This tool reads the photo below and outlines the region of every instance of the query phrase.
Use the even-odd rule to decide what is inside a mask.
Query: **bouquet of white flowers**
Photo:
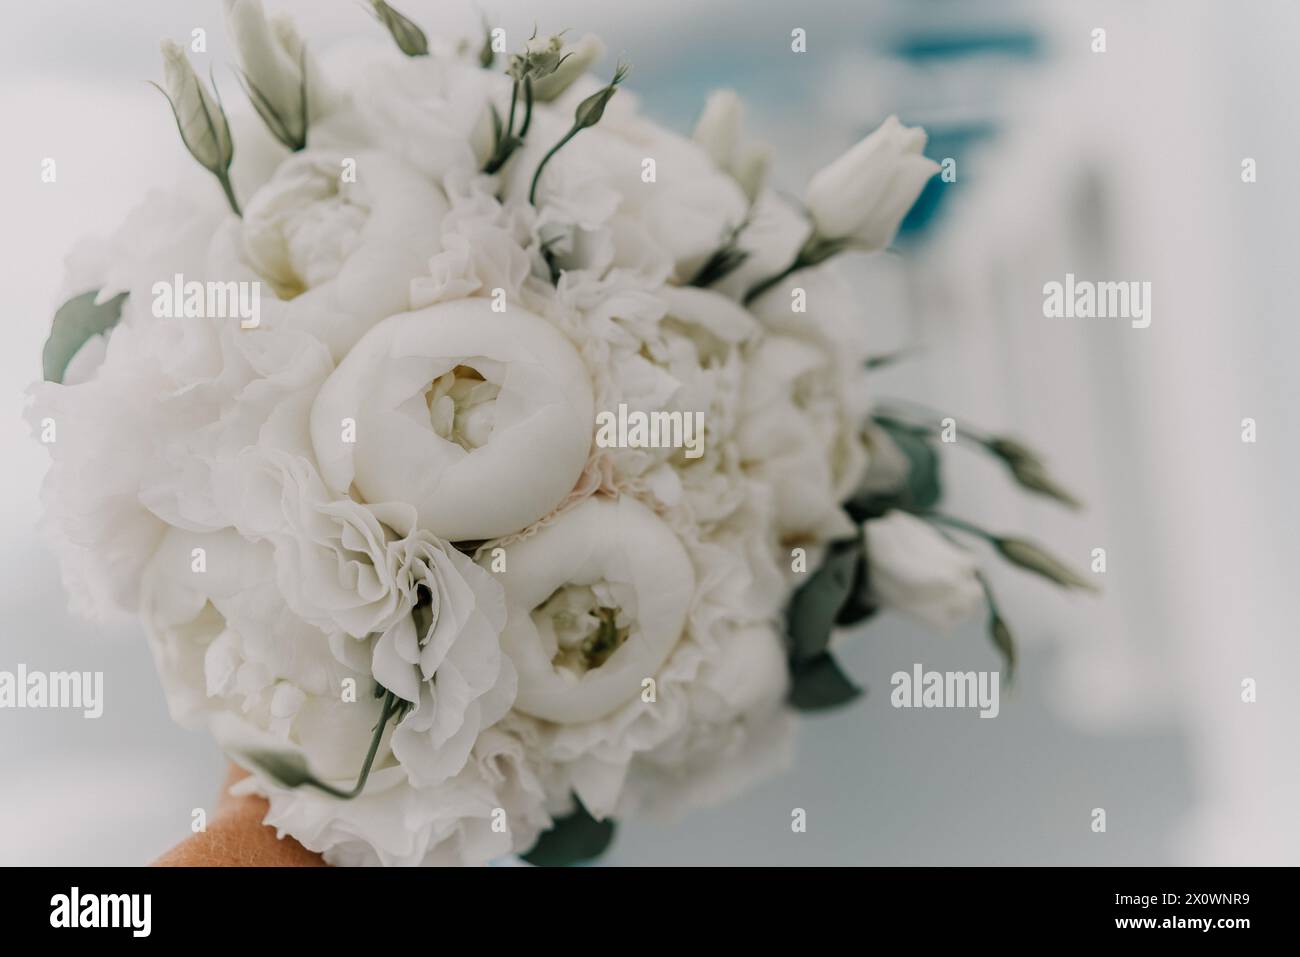
[[[831,631],[889,605],[943,626],[987,608],[991,634],[1011,665],[1012,639],[969,553],[948,536],[978,530],[940,513],[934,426],[925,416],[873,408],[861,386],[871,367],[828,259],[885,248],[937,165],[923,155],[925,135],[892,119],[812,179],[801,211],[764,187],[765,152],[741,138],[739,99],[715,93],[690,139],[639,117],[621,64],[606,83],[586,72],[605,52],[596,38],[535,37],[509,56],[498,41],[441,46],[382,0],[371,6],[395,42],[318,62],[289,22],[266,18],[258,0],[226,0],[244,90],[260,119],[239,126],[177,45],[165,42],[163,85],[185,147],[221,188],[151,193],[110,241],[82,246],[73,260],[71,298],[56,314],[30,416],[53,458],[43,494],[70,596],[88,614],[125,610],[143,620],[174,718],[209,727],[224,750],[253,773],[238,786],[267,796],[270,823],[336,864],[480,864],[515,852],[542,864],[594,857],[622,818],[723,800],[788,759],[795,710],[838,706],[859,693],[827,651]],[[1031,451],[1006,438],[978,437],[1029,488],[1068,501]],[[1006,558],[1064,585],[1086,583],[1028,542],[990,538]]]

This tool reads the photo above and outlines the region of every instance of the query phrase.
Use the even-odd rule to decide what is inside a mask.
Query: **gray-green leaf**
[[[847,704],[861,695],[862,691],[842,672],[834,658],[828,653],[824,653],[811,660],[798,664],[792,670],[789,704],[800,711],[816,711],[825,710]]]
[[[296,788],[309,783],[316,783],[316,778],[312,774],[303,756],[295,752],[282,752],[266,750],[256,750],[243,753],[244,757],[259,768],[281,786],[288,788]]]
[[[831,544],[824,562],[802,587],[794,593],[787,611],[787,635],[790,658],[795,662],[812,660],[825,652],[838,614],[848,599],[855,576],[855,568],[862,551],[861,539],[852,539]]]
[[[598,821],[578,802],[576,811],[566,817],[557,819],[551,829],[543,833],[531,850],[521,856],[523,860],[536,866],[550,867],[567,866],[591,860],[605,852],[613,839],[616,827],[613,820]]]
[[[76,354],[93,336],[105,334],[118,323],[127,293],[123,292],[101,304],[94,303],[99,291],[91,291],[72,298],[57,310],[52,323],[51,332],[44,346],[42,358],[44,380],[61,384],[68,365]]]

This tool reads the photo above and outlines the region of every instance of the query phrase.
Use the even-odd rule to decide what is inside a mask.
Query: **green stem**
[[[524,81],[525,107],[523,121],[519,133],[519,138],[522,140],[526,135],[530,126],[533,107],[533,88],[531,76],[526,76]]]
[[[529,194],[529,204],[535,206],[535,196],[540,177],[546,165],[554,155],[576,135],[582,127],[574,126],[566,133],[564,137],[547,152],[539,164],[532,179]]]
[[[925,520],[962,531],[990,542],[996,542],[999,537],[967,521],[941,513],[928,511],[914,513]]]
[[[519,83],[517,80],[513,83],[508,116],[508,120],[504,139],[509,139],[513,133],[518,95],[519,87]]]
[[[353,799],[362,793],[378,751],[385,727],[393,713],[397,710],[395,694],[391,691],[386,691],[380,719],[377,724],[364,762],[356,783],[352,789],[345,791],[333,787],[315,779],[311,779],[305,783],[333,796],[345,800]]]
[[[780,273],[761,281],[750,289],[745,295],[743,302],[747,306],[764,293],[795,272],[804,267],[800,257],[796,257],[794,261]]]
[[[235,196],[227,171],[223,171],[215,174],[222,187],[226,198],[233,212],[238,216],[242,218],[242,212]]]

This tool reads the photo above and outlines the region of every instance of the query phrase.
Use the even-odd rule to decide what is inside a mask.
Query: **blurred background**
[[[1231,4],[1192,0],[1048,3],[1005,0],[661,0],[652,4],[540,0],[404,0],[396,5],[430,31],[478,36],[483,13],[517,46],[533,29],[599,33],[610,50],[635,64],[629,85],[652,118],[688,133],[710,89],[731,86],[746,98],[748,132],[775,145],[773,183],[797,198],[808,176],[893,113],[930,131],[929,156],[956,160],[956,182],[931,181],[891,253],[845,261],[878,352],[917,347],[918,358],[877,373],[880,396],[917,399],[964,424],[1016,435],[1044,451],[1055,473],[1090,504],[1071,514],[1015,490],[1001,467],[962,446],[944,449],[949,511],[999,531],[1027,533],[1082,569],[1097,546],[1108,552],[1100,597],[1067,596],[989,562],[994,588],[1023,648],[1019,678],[992,722],[967,711],[899,711],[888,706],[889,675],[918,663],[941,670],[998,668],[981,623],[941,638],[888,614],[845,637],[837,654],[869,694],[847,711],[804,720],[795,767],[732,803],[673,823],[624,825],[608,861],[618,864],[1300,864],[1300,694],[1300,578],[1296,362],[1300,339],[1291,280],[1300,188],[1284,164],[1300,153],[1300,69],[1294,53],[1300,6],[1284,0]],[[142,81],[160,76],[157,42],[205,26],[219,82],[237,102],[218,0],[56,0],[7,7],[0,45],[0,173],[6,214],[0,268],[7,320],[2,342],[4,471],[0,479],[1,669],[103,670],[106,706],[99,721],[60,711],[0,710],[0,864],[142,864],[188,834],[193,807],[212,808],[224,761],[208,738],[172,726],[138,626],[94,627],[69,616],[54,560],[36,531],[45,454],[20,418],[58,298],[64,256],[78,237],[111,231],[145,191],[186,163],[162,99]],[[1065,276],[1152,282],[1152,324],[1042,317],[1042,285]],[[313,47],[380,27],[352,0],[267,0],[268,9],[293,14]],[[45,156],[59,161],[57,185],[38,179]],[[808,53],[790,53],[790,30],[806,29]],[[808,833],[790,831],[791,808],[807,809]],[[1258,442],[1240,441],[1244,417],[1257,420]],[[1258,702],[1241,702],[1242,679],[1257,681]],[[1241,162],[1256,159],[1258,182],[1242,183]],[[1107,809],[1107,832],[1089,828],[1096,807]],[[1093,53],[1094,29],[1106,30],[1106,52]]]

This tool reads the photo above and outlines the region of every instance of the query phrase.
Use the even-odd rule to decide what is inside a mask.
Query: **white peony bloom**
[[[975,615],[984,606],[985,596],[977,575],[978,567],[970,554],[951,543],[925,521],[902,511],[890,511],[881,518],[866,522],[864,526],[869,567],[868,579],[873,593],[883,606],[903,612],[941,631],[951,631],[958,623]]]
[[[919,127],[905,127],[892,114],[883,124],[843,155],[814,175],[807,186],[806,204],[819,236],[825,239],[852,239],[857,247],[870,251],[883,249],[891,242],[901,222],[928,181],[941,167],[923,154],[926,142],[926,133]]]
[[[450,541],[490,539],[520,531],[553,509],[573,488],[586,463],[594,428],[593,401],[588,376],[574,347],[547,322],[513,305],[504,313],[494,312],[488,299],[471,299],[442,303],[384,320],[361,339],[322,387],[311,412],[311,437],[323,476],[336,491],[355,488],[367,502],[403,501],[416,507],[420,527]],[[347,419],[355,423],[355,436],[347,434]]]
[[[410,308],[410,279],[426,272],[426,264],[437,248],[438,225],[448,208],[442,192],[400,161],[374,150],[349,154],[312,149],[294,155],[280,166],[273,177],[247,201],[243,219],[228,224],[228,234],[218,237],[211,268],[230,278],[260,279],[285,305],[274,325],[309,331],[327,345],[337,361],[379,319]]]
[[[643,681],[655,674],[681,638],[695,582],[689,556],[673,532],[643,506],[627,497],[614,501],[592,497],[573,508],[536,535],[504,549],[507,623],[501,641],[519,673],[518,711],[551,721],[571,723],[598,719],[641,695]]]

